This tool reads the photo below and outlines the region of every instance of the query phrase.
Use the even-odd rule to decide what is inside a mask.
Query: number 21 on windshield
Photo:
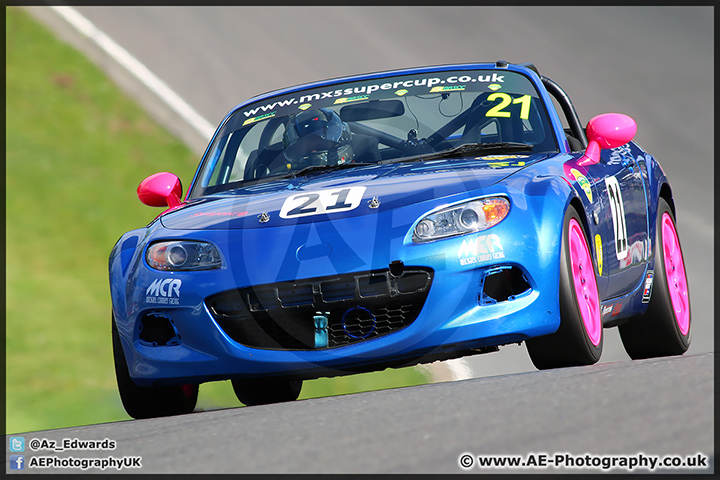
[[[486,113],[486,117],[494,117],[507,118],[511,117],[511,111],[504,110],[511,104],[521,104],[520,118],[525,120],[529,118],[529,113],[531,101],[531,95],[526,95],[513,99],[508,93],[497,92],[489,95],[487,99],[489,101],[501,100],[501,101]]]

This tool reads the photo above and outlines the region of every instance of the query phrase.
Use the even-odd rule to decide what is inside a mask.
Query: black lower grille
[[[396,331],[412,323],[422,308],[432,282],[433,272],[429,269],[405,267],[400,271],[394,264],[392,273],[389,269],[351,274],[346,274],[289,282],[262,285],[224,292],[207,298],[206,305],[220,327],[236,342],[255,348],[307,350],[337,347],[373,338]]]

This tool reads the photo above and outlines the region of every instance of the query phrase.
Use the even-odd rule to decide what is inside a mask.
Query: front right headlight
[[[449,237],[481,231],[496,225],[506,217],[510,209],[510,201],[504,197],[488,197],[451,206],[427,215],[418,222],[413,233],[413,242],[421,243]]]

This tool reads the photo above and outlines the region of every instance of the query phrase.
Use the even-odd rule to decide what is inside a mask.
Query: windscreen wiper
[[[290,172],[282,175],[278,178],[294,178],[305,175],[312,172],[319,171],[325,171],[340,170],[359,166],[374,165],[371,163],[355,163],[350,162],[346,163],[333,165],[311,165],[303,168],[297,171]]]
[[[431,158],[448,158],[473,154],[494,152],[496,151],[505,153],[518,152],[529,152],[533,150],[533,145],[524,143],[514,142],[493,142],[491,143],[466,143],[448,150],[441,151],[430,155]]]
[[[215,186],[211,186],[204,189],[203,195],[210,195],[218,193],[226,193],[227,191],[237,189],[248,186],[272,182],[281,179],[293,178],[317,171],[325,171],[340,170],[360,166],[374,165],[374,163],[354,163],[348,162],[348,163],[333,165],[311,165],[303,168],[297,171],[288,172],[283,174],[277,174],[246,180],[232,182]]]
[[[407,162],[431,160],[437,159],[459,157],[478,154],[488,154],[494,152],[512,153],[513,152],[529,152],[533,150],[533,145],[524,143],[514,142],[493,142],[489,143],[466,143],[453,148],[432,153],[394,159],[382,163]]]

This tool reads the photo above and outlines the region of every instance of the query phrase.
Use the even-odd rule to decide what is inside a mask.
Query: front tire
[[[535,368],[542,369],[596,364],[601,355],[603,346],[603,329],[600,311],[600,303],[595,274],[594,265],[581,219],[574,207],[569,206],[565,215],[561,242],[559,295],[561,323],[557,331],[552,334],[526,340],[528,352]]]
[[[667,202],[661,197],[658,204],[658,214],[656,227],[654,285],[648,308],[644,314],[632,318],[629,322],[619,326],[619,331],[625,350],[632,359],[639,359],[683,354],[688,349],[691,339],[691,317],[688,286],[682,251],[676,229],[674,216]]]
[[[290,380],[270,378],[263,378],[259,379],[233,379],[231,382],[236,396],[240,402],[247,406],[293,401],[298,398],[302,387],[303,380]]]
[[[121,399],[124,407],[129,416],[136,419],[159,417],[191,413],[196,406],[199,389],[199,385],[187,385],[156,387],[143,387],[136,385],[130,376],[116,324],[113,316],[112,323],[112,332],[113,352],[117,382]]]

